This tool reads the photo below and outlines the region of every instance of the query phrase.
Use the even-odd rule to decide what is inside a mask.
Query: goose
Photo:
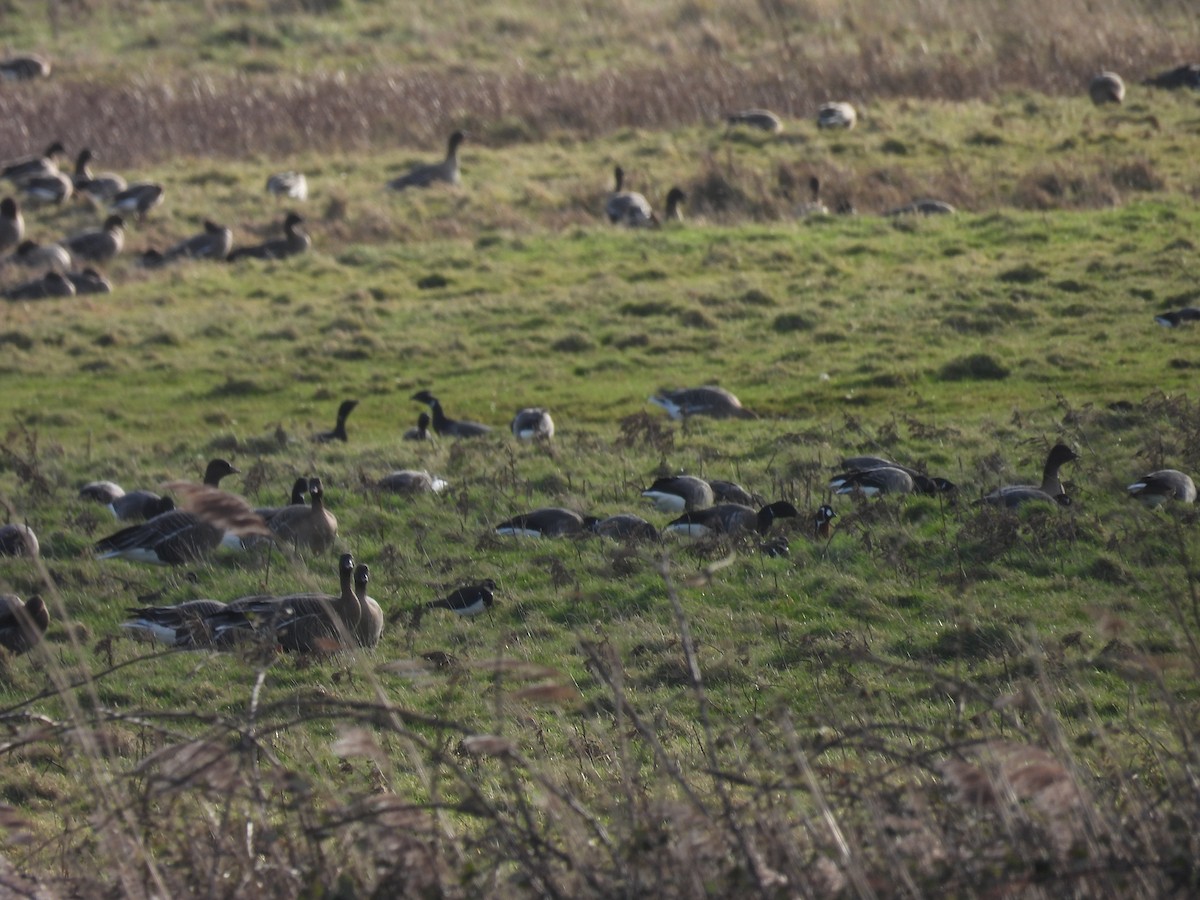
[[[525,408],[518,411],[512,420],[510,428],[514,436],[523,440],[548,439],[552,438],[555,432],[555,426],[548,410],[541,408]]]
[[[320,478],[311,478],[309,484],[310,506],[289,506],[281,509],[267,521],[267,526],[278,540],[290,543],[297,549],[304,547],[314,554],[321,554],[332,546],[337,535],[338,525],[336,517],[325,508],[323,486]]]
[[[490,432],[491,428],[483,424],[469,421],[460,421],[447,418],[438,399],[427,390],[422,390],[413,395],[412,399],[430,406],[432,427],[436,434],[443,436],[466,437],[480,436]]]
[[[817,114],[817,126],[822,129],[835,128],[851,129],[856,125],[857,115],[855,108],[848,102],[829,102],[819,106]]]
[[[0,203],[0,253],[5,253],[16,248],[23,241],[25,231],[24,220],[17,201],[11,197],[6,197]]]
[[[173,647],[191,649],[213,646],[213,636],[209,620],[228,609],[226,603],[211,599],[197,599],[169,606],[131,607],[126,612],[131,618],[121,623],[121,627],[130,631],[135,638],[161,642]]]
[[[1156,508],[1173,499],[1185,503],[1194,503],[1198,494],[1192,478],[1183,472],[1172,469],[1164,469],[1151,472],[1138,478],[1136,482],[1127,486],[1130,494],[1152,508]]]
[[[658,530],[651,523],[637,515],[626,513],[619,513],[595,521],[592,525],[592,531],[603,537],[625,542],[650,541],[657,541],[661,538]]]
[[[21,56],[13,57],[0,61],[0,81],[15,81],[30,80],[49,76],[51,72],[51,63],[43,56],[36,54],[29,54]]]
[[[42,155],[29,157],[7,164],[0,171],[0,178],[6,178],[19,185],[29,178],[58,173],[57,158],[65,155],[66,151],[62,144],[56,141],[47,147],[46,151]]]
[[[353,629],[354,637],[360,646],[368,648],[376,647],[379,643],[385,623],[383,611],[378,601],[368,595],[367,589],[370,579],[369,567],[365,564],[360,564],[354,571],[354,590],[360,605],[360,617]]]
[[[411,187],[426,187],[439,182],[457,185],[460,180],[460,172],[457,154],[459,147],[467,136],[461,131],[455,131],[449,136],[446,157],[437,163],[418,165],[405,174],[389,181],[386,186],[393,190],[402,191]]]
[[[0,556],[9,556],[14,557],[21,556],[33,558],[39,556],[40,546],[36,535],[28,525],[17,523],[10,523],[0,526]]]
[[[1155,321],[1159,324],[1169,328],[1178,327],[1186,323],[1200,320],[1200,308],[1196,307],[1184,307],[1178,310],[1165,312],[1155,316]]]
[[[767,110],[754,108],[737,111],[726,115],[727,125],[734,126],[740,125],[765,131],[771,134],[780,134],[783,130],[783,124],[779,116]]]
[[[715,503],[736,503],[749,506],[762,504],[762,500],[748,491],[740,485],[734,482],[726,480],[708,480],[709,485],[712,489]]]
[[[796,211],[796,215],[801,217],[814,216],[823,216],[829,214],[829,209],[820,199],[821,181],[814,175],[809,178],[810,200],[800,205]]]
[[[555,507],[546,507],[516,516],[501,523],[494,528],[494,532],[499,535],[529,537],[557,537],[578,534],[590,529],[595,520],[594,517],[585,517],[571,510]]]
[[[659,512],[677,513],[711,507],[715,499],[713,488],[706,480],[697,477],[685,475],[658,477],[651,486],[641,492],[641,496],[648,498]]]
[[[31,269],[51,269],[56,271],[65,272],[71,268],[73,260],[70,253],[60,244],[52,243],[40,245],[30,240],[25,240],[17,248],[11,258],[15,262]]]
[[[957,488],[953,483],[943,478],[932,478],[904,467],[893,465],[882,465],[867,468],[851,469],[832,478],[828,486],[838,494],[861,494],[869,497],[887,494],[899,494],[918,493],[932,495],[939,493],[949,493]]]
[[[227,259],[231,262],[241,258],[272,259],[280,259],[309,252],[312,242],[310,236],[300,227],[304,220],[294,212],[289,212],[283,223],[284,237],[266,241],[261,244],[238,248],[229,253]]]
[[[832,507],[827,504],[822,504],[818,509],[813,518],[813,534],[816,539],[827,541],[831,539],[833,532],[832,520],[837,517]]]
[[[143,255],[143,264],[150,266],[160,265],[179,259],[203,259],[223,261],[229,256],[233,245],[233,234],[230,228],[206,219],[203,223],[203,231],[178,242],[163,253],[153,250],[146,251]]]
[[[286,198],[304,202],[308,197],[308,188],[306,176],[302,173],[291,171],[286,171],[272,175],[267,179],[266,186],[267,192],[273,195],[278,199]]]
[[[495,580],[486,579],[475,584],[458,588],[445,597],[425,604],[424,610],[446,609],[462,617],[473,617],[488,611],[494,604]]]
[[[673,186],[668,192],[665,199],[665,209],[663,221],[679,223],[683,221],[683,216],[681,206],[687,199],[687,195],[682,189],[677,186]]]
[[[63,172],[56,171],[49,173],[22,178],[19,187],[26,201],[36,205],[55,204],[61,204],[74,195],[74,186],[71,178]]]
[[[1098,106],[1110,103],[1121,105],[1125,95],[1125,85],[1123,79],[1116,73],[1109,71],[1103,71],[1091,77],[1088,87],[1088,93],[1093,103]]]
[[[49,616],[47,607],[39,595],[33,595],[23,602],[14,594],[0,594],[0,645],[12,654],[23,654],[39,643],[49,624]]]
[[[102,229],[89,231],[64,240],[63,245],[75,258],[97,263],[108,262],[122,251],[124,244],[124,219],[119,215],[111,215],[104,221]]]
[[[164,195],[164,189],[162,185],[150,182],[136,182],[119,191],[108,201],[111,210],[123,214],[137,214],[139,222],[143,222],[150,211],[162,202]]]
[[[615,189],[606,200],[605,211],[611,223],[622,224],[632,227],[645,227],[657,224],[657,220],[648,201],[642,194],[623,190],[624,178],[624,170],[617,165],[614,169]]]
[[[664,533],[680,534],[692,537],[701,537],[711,534],[732,534],[751,530],[765,535],[776,519],[794,517],[798,515],[796,508],[788,501],[776,501],[757,510],[741,504],[727,503],[687,512],[663,528]]]
[[[908,215],[948,215],[956,213],[956,209],[950,204],[940,200],[924,198],[892,209],[883,214],[888,217],[892,217]]]
[[[66,277],[72,284],[77,295],[112,293],[112,283],[96,270],[89,266],[79,271],[66,272]]]
[[[320,443],[335,441],[348,442],[348,437],[345,426],[346,421],[351,412],[355,409],[359,402],[357,399],[347,399],[340,404],[337,413],[335,427],[329,431],[319,433],[313,436],[314,441]]]
[[[427,413],[422,412],[418,417],[416,425],[406,430],[402,435],[402,439],[420,441],[431,440],[432,436],[428,430],[431,423],[431,419]]]
[[[128,521],[144,521],[175,508],[174,501],[169,497],[164,497],[153,491],[141,489],[128,492],[112,481],[91,481],[81,487],[78,494],[81,499],[89,500],[104,505],[116,519]]]
[[[447,481],[422,470],[396,470],[382,477],[377,484],[379,489],[399,494],[440,493],[450,485]]]
[[[285,506],[255,508],[255,512],[267,523],[279,512],[290,507],[301,507],[306,506],[306,498],[309,488],[309,477],[299,477],[294,482],[290,496],[289,504]]]
[[[228,529],[237,534],[245,531],[262,530],[262,522],[246,505],[244,510],[227,502],[238,499],[219,490],[219,482],[225,477],[239,471],[224,459],[214,459],[207,465],[203,486],[221,496],[210,495],[207,504],[202,497],[197,510],[173,509],[154,516],[143,523],[126,528],[96,542],[95,549],[99,559],[119,558],[161,565],[177,565],[202,560],[222,543]],[[172,486],[184,487],[186,483],[172,482]]]
[[[1049,451],[1043,472],[1043,478],[1040,486],[1028,485],[1013,485],[1003,486],[984,496],[976,502],[1015,508],[1028,501],[1057,502],[1065,506],[1070,502],[1061,483],[1059,472],[1063,464],[1078,459],[1077,454],[1064,444],[1058,443]]]
[[[126,190],[128,186],[124,178],[114,173],[106,173],[99,175],[92,174],[89,165],[96,158],[89,148],[83,148],[76,158],[73,186],[76,191],[104,203],[111,203],[120,192]]]
[[[67,297],[76,295],[76,289],[71,281],[59,272],[49,271],[43,277],[20,284],[8,289],[4,293],[4,297],[9,300],[17,301],[22,300],[34,300],[55,297]]]
[[[1183,64],[1174,68],[1144,79],[1142,84],[1163,89],[1172,90],[1186,88],[1200,90],[1200,64]]]
[[[672,390],[664,389],[648,398],[650,402],[662,407],[672,419],[680,419],[698,415],[702,415],[717,418],[733,418],[752,419],[756,417],[753,413],[745,409],[738,398],[726,389],[712,385]]]

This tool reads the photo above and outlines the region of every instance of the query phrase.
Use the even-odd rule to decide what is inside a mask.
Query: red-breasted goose
[[[730,113],[726,115],[726,123],[731,126],[744,126],[761,130],[771,134],[780,134],[783,129],[783,124],[779,116],[768,110],[756,108],[751,108]]]
[[[12,301],[33,300],[52,298],[70,297],[76,295],[76,288],[69,278],[56,271],[49,271],[42,277],[25,282],[7,289],[4,293],[5,298]]]
[[[605,204],[605,212],[610,222],[634,227],[648,227],[658,223],[649,203],[643,194],[624,190],[624,170],[617,165],[614,169],[615,189],[608,197]]]
[[[308,198],[308,186],[306,176],[302,173],[294,171],[285,171],[269,176],[266,183],[266,191],[279,199],[291,199],[303,202]]]
[[[833,531],[832,520],[837,517],[832,507],[827,504],[822,504],[818,509],[813,518],[813,536],[818,540],[828,541],[832,537]]]
[[[47,147],[46,151],[41,155],[28,157],[11,162],[3,166],[0,170],[0,178],[6,178],[19,185],[29,178],[58,173],[59,168],[57,162],[58,158],[67,154],[61,142],[56,141]]]
[[[0,645],[11,653],[23,654],[39,643],[49,624],[49,616],[47,607],[39,595],[30,596],[24,603],[14,594],[0,594]]]
[[[31,80],[49,76],[52,69],[50,61],[39,54],[28,54],[19,56],[7,58],[0,62],[0,81],[16,81]]]
[[[429,430],[431,422],[430,416],[426,413],[422,411],[419,415],[415,426],[409,428],[402,435],[402,439],[407,440],[422,441],[431,440],[433,436]]]
[[[390,189],[400,191],[413,187],[427,187],[436,183],[458,184],[460,180],[460,169],[457,155],[459,147],[465,139],[465,134],[461,131],[454,131],[448,140],[446,157],[440,162],[429,164],[418,165],[405,174],[389,181],[387,185]]]
[[[679,513],[688,510],[694,510],[710,507],[714,504],[715,496],[713,489],[706,480],[693,476],[680,475],[659,477],[649,488],[642,491],[641,495],[650,501],[659,512]]]
[[[518,411],[511,422],[511,430],[514,436],[523,440],[548,439],[552,438],[555,432],[555,426],[548,410],[541,408],[526,408]]]
[[[308,252],[311,248],[312,242],[310,237],[301,227],[304,221],[296,212],[288,212],[283,223],[284,236],[255,245],[237,248],[230,252],[227,258],[231,262],[243,258],[270,259],[281,259]]]
[[[40,546],[36,535],[29,526],[21,523],[11,523],[0,526],[0,556],[18,556],[34,558],[40,554]]]
[[[446,609],[461,617],[472,617],[482,614],[494,605],[495,580],[487,579],[475,584],[458,588],[445,597],[425,604],[424,610]]]
[[[1122,104],[1125,94],[1125,85],[1123,80],[1117,73],[1109,71],[1102,71],[1092,77],[1089,81],[1088,90],[1089,96],[1094,104],[1098,105],[1111,104]]]
[[[24,220],[19,205],[13,197],[5,197],[0,203],[0,253],[6,253],[20,245],[24,238],[25,229]]]
[[[399,494],[440,493],[449,486],[448,482],[423,470],[396,470],[382,477],[378,483],[379,489]]]
[[[817,114],[817,124],[820,129],[840,128],[849,130],[854,127],[857,121],[857,113],[854,107],[848,102],[829,102],[819,106]]]
[[[108,202],[111,209],[116,212],[127,215],[137,214],[139,222],[144,221],[148,213],[162,202],[165,194],[163,186],[157,183],[145,182],[136,182],[117,192]]]
[[[383,612],[379,603],[367,593],[370,579],[369,567],[365,564],[360,564],[354,571],[354,590],[360,605],[360,617],[354,628],[354,636],[360,646],[368,648],[376,647],[380,641],[385,622]]]
[[[712,385],[692,388],[674,389],[664,389],[649,398],[650,402],[662,407],[672,419],[683,419],[691,416],[702,415],[717,418],[734,418],[751,419],[756,417],[753,413],[745,409],[738,398],[726,389]]]
[[[596,517],[586,517],[572,510],[555,507],[538,509],[516,516],[501,523],[493,529],[496,534],[510,536],[535,537],[559,537],[578,534],[591,529]]]
[[[1183,472],[1173,469],[1155,470],[1142,476],[1134,483],[1128,486],[1129,493],[1150,507],[1158,507],[1170,500],[1174,500],[1185,503],[1194,503],[1198,494],[1192,478]]]
[[[346,421],[351,412],[355,409],[359,402],[357,399],[349,399],[342,402],[339,406],[337,413],[335,426],[332,430],[318,433],[313,436],[313,440],[322,443],[336,441],[347,442]]]
[[[96,158],[91,150],[84,147],[77,156],[73,181],[73,186],[76,191],[104,204],[110,204],[122,190],[126,190],[128,186],[126,180],[119,175],[110,172],[97,175],[90,170],[90,163]]]
[[[1052,502],[1067,505],[1069,501],[1060,479],[1060,468],[1066,463],[1079,458],[1067,445],[1058,443],[1049,451],[1043,472],[1043,478],[1040,486],[1030,485],[1013,485],[1003,486],[984,496],[977,502],[1014,508],[1028,501]]]
[[[124,219],[119,215],[111,215],[104,221],[102,229],[87,231],[64,240],[62,245],[77,259],[98,263],[108,262],[121,252],[124,246],[125,226]]]
[[[757,510],[740,504],[721,504],[703,509],[689,511],[671,522],[663,529],[664,533],[681,534],[693,537],[701,537],[716,533],[734,534],[744,531],[753,531],[765,535],[777,518],[796,517],[799,513],[792,504],[786,501],[776,501]]]
[[[320,478],[312,478],[309,482],[309,494],[311,501],[310,506],[289,506],[281,509],[267,521],[267,525],[280,542],[291,545],[296,549],[304,548],[315,554],[320,554],[332,547],[337,535],[338,525],[336,517],[325,508],[323,486]]]
[[[440,436],[469,437],[485,435],[491,431],[490,427],[476,422],[455,420],[447,417],[444,412],[438,399],[427,390],[423,390],[413,394],[412,399],[428,405],[432,416],[431,420],[434,431]]]

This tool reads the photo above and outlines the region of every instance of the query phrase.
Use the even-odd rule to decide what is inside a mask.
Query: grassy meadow
[[[52,896],[477,897],[1189,896],[1200,890],[1196,733],[1200,733],[1200,540],[1194,508],[1145,509],[1124,488],[1157,467],[1200,474],[1197,330],[1157,326],[1155,314],[1195,304],[1200,93],[1149,90],[1139,79],[1200,55],[1198,21],[1186,3],[840,3],[794,0],[566,4],[325,2],[17,3],[0,12],[8,47],[50,55],[56,71],[43,83],[0,83],[0,158],[17,158],[57,140],[97,151],[97,167],[166,186],[165,204],[131,225],[107,295],[0,304],[0,504],[41,539],[42,559],[0,558],[0,591],[46,596],[53,620],[44,642],[25,656],[0,655],[0,814],[5,882]],[[389,622],[377,650],[308,658],[260,652],[174,652],[130,640],[119,627],[129,606],[335,588],[337,554],[226,553],[178,570],[93,558],[92,544],[119,526],[76,491],[93,478],[137,488],[194,479],[219,455],[242,470],[224,485],[259,505],[281,504],[297,475],[320,475],[344,550],[366,563]],[[639,497],[656,475],[679,472],[737,481],[767,499],[790,499],[803,516],[776,524],[791,552],[779,559],[742,537],[627,547],[602,540],[507,540],[494,524],[540,505],[669,521]],[[303,214],[314,252],[291,260],[139,266],[138,254],[197,232],[206,217],[234,228],[236,246],[272,236],[289,207]],[[883,454],[958,483],[956,498],[830,499],[827,482],[844,456]],[[1035,481],[1054,442],[1071,444],[1070,507],[1000,511],[971,503],[998,484]],[[657,207],[674,184],[686,190],[685,222],[643,232],[613,228],[601,215],[616,164]],[[730,388],[758,419],[673,423],[646,399],[655,389],[703,384]],[[402,441],[428,387],[452,415],[495,426],[480,440]],[[462,126],[462,186],[396,194],[383,185],[415,163],[434,160]],[[43,243],[99,224],[104,211],[76,203],[24,210],[28,237]],[[496,607],[474,620],[416,608],[483,577],[498,582]],[[428,469],[451,482],[440,497],[384,495],[374,484],[396,468]],[[551,443],[519,444],[507,422],[523,406],[549,407],[559,430]],[[722,112],[750,105],[774,108],[786,121],[780,136],[724,127]],[[1085,83],[1101,67],[1121,70],[1130,88],[1122,107],[1093,107]],[[310,199],[288,206],[264,193],[266,176],[287,168],[307,173]],[[814,107],[829,98],[853,101],[861,116],[853,131],[818,132]],[[798,217],[812,175],[855,215]],[[346,444],[313,442],[348,397],[359,399]],[[954,203],[955,216],[887,217],[881,213],[922,196]],[[829,543],[812,538],[811,512],[828,500],[839,514]],[[31,276],[6,264],[0,288]]]

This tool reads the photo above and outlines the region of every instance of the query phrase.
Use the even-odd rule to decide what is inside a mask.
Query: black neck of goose
[[[431,413],[431,420],[435,432],[441,433],[451,424],[451,420],[446,417],[438,399],[433,399],[429,401]]]

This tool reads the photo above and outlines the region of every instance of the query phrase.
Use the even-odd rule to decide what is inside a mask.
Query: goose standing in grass
[[[440,493],[450,485],[447,481],[426,471],[405,469],[394,471],[384,476],[378,481],[377,485],[380,490],[401,494]]]
[[[302,202],[308,198],[308,190],[307,179],[303,173],[292,171],[286,171],[269,176],[266,183],[266,191],[279,199],[290,199]]]
[[[579,534],[591,528],[592,524],[596,521],[594,517],[585,517],[578,513],[568,509],[555,507],[546,507],[516,516],[497,525],[493,531],[497,534],[507,536],[534,537],[558,537]]]
[[[1049,452],[1045,463],[1041,485],[1013,485],[1003,486],[984,496],[976,502],[1013,508],[1030,501],[1053,502],[1066,505],[1069,501],[1060,479],[1060,469],[1064,464],[1078,459],[1077,454],[1064,444],[1059,443],[1053,446]]]
[[[24,603],[14,594],[0,594],[0,645],[9,652],[15,654],[22,654],[30,650],[40,642],[49,625],[49,615],[47,607],[39,595],[30,596]]]
[[[956,213],[956,209],[950,204],[939,200],[926,198],[917,200],[885,212],[883,216],[892,217],[910,215],[948,215]]]
[[[335,441],[347,442],[346,421],[351,412],[356,408],[359,402],[357,399],[347,399],[340,404],[337,413],[335,426],[332,430],[319,433],[313,436],[313,440],[320,443],[325,443]]]
[[[446,157],[440,162],[429,164],[418,165],[405,174],[388,182],[387,186],[393,190],[401,191],[414,187],[427,187],[436,183],[458,184],[460,180],[460,169],[457,155],[459,147],[465,139],[465,134],[461,131],[455,131],[449,136]]]
[[[24,238],[25,231],[24,220],[17,201],[11,197],[6,197],[0,203],[0,253],[6,253],[20,245]]]
[[[284,236],[255,245],[238,248],[229,253],[227,258],[231,262],[241,258],[272,259],[281,259],[309,252],[312,242],[310,236],[300,227],[304,221],[296,212],[289,212],[283,223]]]
[[[857,121],[857,114],[855,109],[849,102],[830,102],[821,105],[818,109],[817,118],[817,126],[822,129],[839,128],[848,130],[853,128]]]
[[[88,267],[79,271],[66,272],[66,277],[72,285],[77,295],[103,294],[112,293],[112,283],[96,270]]]
[[[1169,328],[1174,328],[1191,322],[1200,321],[1200,308],[1194,307],[1184,307],[1177,310],[1165,312],[1155,316],[1155,321],[1162,326]]]
[[[426,413],[422,412],[418,417],[416,424],[405,431],[402,435],[402,440],[422,441],[431,440],[432,436],[429,432],[429,428],[431,424],[430,416]]]
[[[779,116],[768,110],[753,108],[734,112],[726,115],[726,121],[729,126],[744,126],[764,131],[770,134],[780,134],[783,130],[783,124]]]
[[[0,169],[0,178],[7,178],[15,184],[19,185],[29,178],[59,173],[59,168],[56,160],[61,156],[65,156],[66,152],[61,142],[56,141],[47,147],[46,151],[42,155],[29,157],[12,162]]]
[[[165,194],[163,186],[157,183],[145,182],[137,182],[116,193],[108,202],[110,207],[114,212],[126,215],[136,214],[139,222],[143,222],[150,211],[162,202]]]
[[[133,607],[126,610],[131,618],[121,623],[121,627],[131,632],[132,636],[145,640],[157,641],[181,649],[194,649],[213,646],[213,638],[209,620],[227,609],[227,603],[211,599],[197,599],[169,606],[147,607]]]
[[[799,511],[788,501],[777,501],[757,509],[739,504],[721,504],[703,509],[690,510],[671,522],[663,529],[664,533],[680,534],[692,537],[702,537],[712,534],[734,534],[745,531],[752,531],[765,535],[776,519],[796,517]]]
[[[310,506],[291,506],[281,509],[267,521],[267,526],[279,541],[293,545],[296,549],[305,548],[313,554],[322,554],[333,545],[337,535],[338,525],[336,517],[324,505],[324,489],[320,478],[312,478],[309,482],[309,494],[311,502]]]
[[[71,255],[64,247],[57,243],[39,244],[30,240],[25,240],[17,248],[9,259],[27,268],[42,270],[48,269],[65,273],[70,269],[73,263]]]
[[[642,491],[641,495],[650,501],[659,512],[679,513],[688,510],[695,510],[712,506],[716,497],[712,487],[706,480],[693,476],[680,475],[660,477],[648,488]]]
[[[757,417],[744,408],[738,398],[728,390],[715,386],[701,386],[701,387],[670,390],[665,388],[649,398],[650,402],[662,407],[672,419],[684,419],[688,417],[700,415],[718,418],[733,418],[752,419]]]
[[[143,264],[151,267],[163,264],[179,259],[206,259],[223,261],[229,256],[233,245],[233,234],[230,228],[206,219],[203,223],[203,231],[180,241],[162,253],[152,249],[145,252],[142,257]]]
[[[360,605],[360,616],[353,630],[355,639],[360,646],[367,648],[374,648],[379,644],[385,624],[385,618],[380,604],[368,594],[370,575],[369,567],[365,564],[360,564],[354,571],[354,591]]]
[[[96,201],[105,204],[111,204],[120,192],[126,190],[128,186],[124,178],[114,173],[94,174],[90,169],[90,164],[95,158],[90,148],[83,148],[77,156],[73,181],[75,191],[86,195]]]
[[[626,225],[632,227],[647,227],[657,224],[652,208],[643,194],[624,190],[624,170],[617,165],[614,169],[615,189],[608,197],[605,204],[605,212],[611,223]]]
[[[422,390],[412,396],[413,400],[426,404],[430,407],[432,425],[434,432],[440,436],[469,437],[485,435],[491,431],[491,427],[475,422],[454,420],[446,416],[438,399],[427,390]]]
[[[74,193],[74,186],[71,178],[64,173],[56,172],[33,176],[22,179],[19,188],[24,198],[28,202],[36,205],[61,204],[72,197]]]
[[[39,556],[40,546],[36,535],[28,525],[17,523],[11,523],[0,526],[0,556],[34,558]]]
[[[592,525],[592,531],[603,537],[622,542],[657,541],[661,538],[657,528],[648,521],[637,515],[626,513],[619,513],[595,521]]]
[[[123,217],[117,215],[111,215],[104,221],[102,229],[87,231],[63,241],[63,245],[74,258],[100,264],[111,261],[123,249],[125,234]]]
[[[51,62],[39,54],[27,54],[20,56],[7,58],[0,62],[0,81],[21,81],[47,77],[51,74]]]
[[[75,286],[67,277],[56,271],[49,271],[42,277],[20,284],[8,289],[4,293],[4,297],[9,300],[16,301],[37,300],[41,299],[69,297],[76,294]]]
[[[1095,105],[1116,104],[1121,104],[1125,96],[1125,85],[1123,80],[1117,73],[1109,71],[1103,71],[1091,77],[1088,87],[1089,96]]]
[[[514,436],[523,440],[551,439],[556,431],[554,423],[547,409],[541,408],[526,408],[518,411],[511,423],[511,430]]]
[[[494,606],[495,580],[487,579],[475,584],[458,588],[445,597],[425,604],[424,610],[446,609],[462,617],[472,617],[480,615]]]
[[[814,175],[809,178],[810,200],[800,205],[795,212],[798,217],[818,216],[829,215],[829,209],[820,198],[821,183],[819,178]]]
[[[1171,499],[1184,503],[1194,503],[1198,494],[1192,478],[1183,472],[1173,469],[1164,469],[1147,473],[1128,486],[1130,494],[1152,508],[1159,507]]]

